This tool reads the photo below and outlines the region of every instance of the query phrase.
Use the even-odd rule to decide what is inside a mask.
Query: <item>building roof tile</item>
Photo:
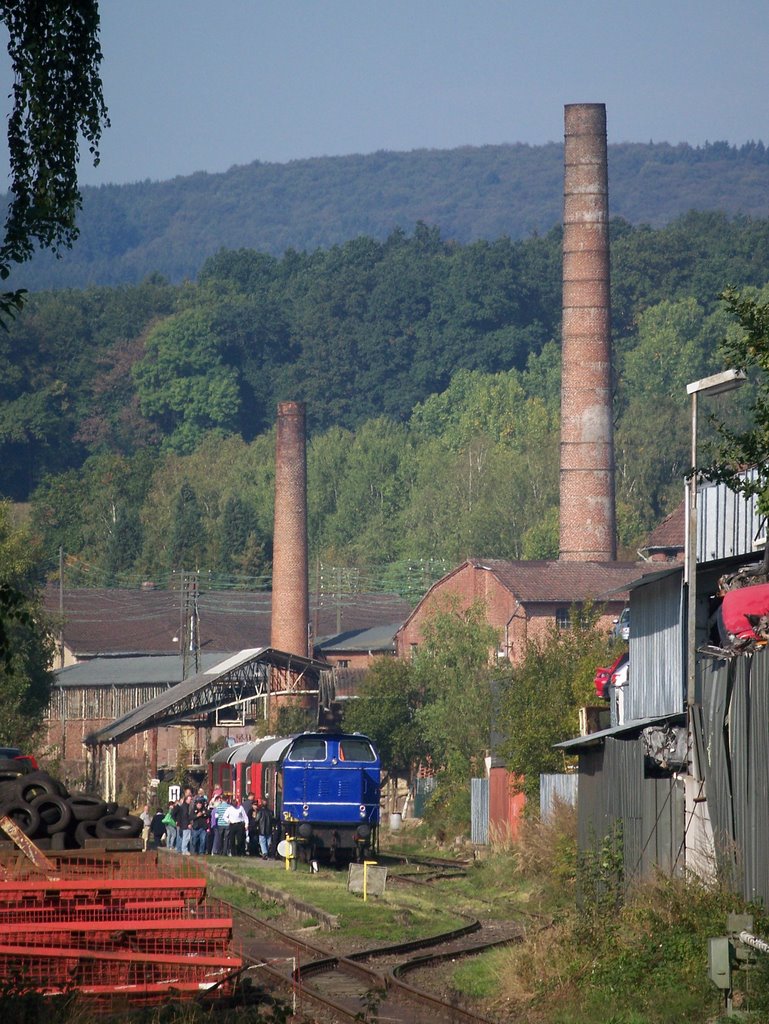
[[[629,562],[535,561],[513,561],[475,558],[467,560],[478,569],[486,569],[494,573],[502,584],[522,603],[550,603],[567,604],[589,600],[601,600],[611,595],[612,601],[620,601],[627,596],[617,589],[658,567],[650,563]]]
[[[684,550],[686,513],[685,502],[681,502],[678,507],[665,517],[648,536],[643,547],[645,551],[663,550],[670,551]]]

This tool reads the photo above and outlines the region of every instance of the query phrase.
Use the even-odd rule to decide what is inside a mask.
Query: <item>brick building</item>
[[[684,501],[679,506],[666,516],[649,535],[639,553],[645,558],[658,562],[679,562],[683,560],[685,548],[686,516],[686,506]]]
[[[608,632],[628,599],[623,586],[656,567],[651,563],[623,562],[512,561],[470,558],[433,585],[396,634],[396,649],[399,657],[410,657],[421,641],[423,624],[438,610],[457,600],[460,609],[466,610],[476,601],[482,601],[487,610],[487,621],[500,632],[498,656],[517,662],[522,658],[526,642],[544,636],[552,625],[567,628],[574,609],[588,602],[599,604],[602,610],[598,624]]]
[[[167,692],[197,671],[206,672],[229,655],[248,649],[269,648],[271,632],[271,596],[269,592],[201,591],[197,599],[199,656],[184,651],[180,642],[183,599],[178,590],[85,588],[66,590],[62,596],[54,586],[45,591],[45,608],[56,617],[63,606],[57,676],[45,722],[45,742],[48,754],[59,759],[68,778],[78,780],[85,768],[83,738]],[[189,723],[160,728],[133,736],[122,743],[121,758],[124,762],[155,763],[162,769],[175,767],[181,746],[188,764],[201,763],[208,741],[223,735],[234,741],[251,738],[246,726],[236,721],[228,724],[224,715],[214,730],[201,728],[192,715]],[[314,627],[327,636],[333,634],[341,645],[383,623],[402,622],[411,606],[395,594],[345,594],[342,607],[329,594],[310,613]],[[344,697],[353,695],[361,671],[339,669]],[[377,642],[391,647],[396,626],[387,626]],[[328,659],[330,665],[353,658],[338,648]],[[373,634],[358,643],[357,661],[364,642],[369,652],[376,640]],[[341,636],[336,628],[341,622],[347,630]]]

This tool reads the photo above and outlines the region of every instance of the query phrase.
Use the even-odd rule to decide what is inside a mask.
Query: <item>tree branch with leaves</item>
[[[717,439],[707,447],[712,463],[701,470],[708,479],[725,483],[734,491],[747,497],[758,497],[758,510],[765,516],[769,514],[769,304],[728,287],[720,296],[736,322],[737,330],[730,331],[722,341],[720,350],[725,366],[746,372],[749,376],[751,395],[747,412],[750,425],[740,430],[719,417],[712,417],[717,433]]]
[[[99,146],[102,130],[109,125],[100,76],[102,54],[99,38],[98,0],[8,0],[0,4],[0,17],[8,33],[8,50],[13,69],[12,109],[8,122],[11,192],[0,253],[0,278],[7,280],[14,264],[22,263],[32,256],[37,245],[55,252],[71,246],[78,234],[76,216],[82,205],[77,176],[81,137],[85,142],[96,166],[99,161]],[[23,306],[25,290],[19,289],[0,294],[0,323],[17,314]]]

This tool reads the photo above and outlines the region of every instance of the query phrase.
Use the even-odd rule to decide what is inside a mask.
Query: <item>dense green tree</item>
[[[769,296],[766,288],[763,295],[745,294],[729,288],[722,295],[725,306],[734,318],[739,329],[728,333],[722,342],[721,353],[726,366],[744,371],[751,376],[749,424],[742,429],[720,416],[717,421],[717,437],[710,449],[711,465],[706,471],[709,477],[727,482],[734,490],[747,496],[757,496],[759,511],[769,515]],[[746,468],[754,471],[749,475],[745,475]]]
[[[107,453],[90,457],[80,471],[46,477],[32,496],[32,524],[45,539],[51,567],[57,566],[59,547],[72,556],[78,555],[77,563],[71,563],[70,570],[78,582],[94,585],[103,585],[114,582],[119,574],[132,571],[142,551],[143,532],[140,516],[150,482],[154,461],[149,453],[142,452],[130,459]]]
[[[33,288],[82,288],[89,283],[112,284],[135,282],[155,270],[178,282],[194,279],[204,262],[224,246],[257,248],[278,258],[289,249],[312,253],[363,235],[385,242],[396,224],[408,232],[419,219],[440,227],[444,237],[461,245],[504,238],[536,240],[536,260],[527,263],[518,280],[521,285],[546,285],[556,317],[560,306],[560,222],[562,214],[563,147],[552,143],[542,146],[504,145],[296,160],[284,165],[256,161],[220,174],[197,174],[168,181],[84,189],[78,245],[58,260],[46,253],[24,268]],[[698,217],[723,217],[724,226],[704,224],[696,247],[689,250],[671,237],[661,246],[680,267],[678,279],[690,274],[698,286],[709,287],[712,303],[724,280],[740,282],[743,275],[732,271],[711,277],[700,256],[714,242],[721,246],[732,268],[751,268],[751,252],[761,259],[766,250],[766,236],[757,231],[747,247],[728,235],[729,216],[765,217],[769,211],[769,160],[766,154],[730,147],[624,143],[609,147],[613,210],[629,224],[650,225],[648,235],[695,209]],[[655,296],[643,304],[675,295],[676,276],[656,269],[656,259],[643,246],[637,251],[619,231],[612,234],[622,270],[638,255],[655,270]],[[617,325],[633,322],[631,304],[643,292],[618,288]],[[613,280],[621,287],[621,274],[614,273]]]
[[[212,331],[208,315],[196,310],[186,310],[165,320],[150,333],[146,341],[144,357],[133,366],[133,375],[142,412],[159,423],[165,435],[165,445],[171,450],[183,453],[190,453],[208,430],[216,429],[229,433],[237,422],[240,399],[236,372],[223,363],[218,340]]]
[[[7,745],[25,745],[39,727],[48,704],[53,677],[50,668],[54,653],[54,644],[50,626],[43,611],[39,585],[41,577],[40,552],[28,531],[14,527],[10,505],[0,501],[0,621],[0,700],[3,709],[0,715],[0,743]]]
[[[447,243],[437,229],[420,223],[412,235],[396,230],[381,242],[368,237],[310,253],[286,252],[281,259],[242,250],[212,257],[199,283],[174,288],[156,277],[137,286],[34,296],[6,336],[0,333],[0,456],[3,492],[21,500],[45,477],[35,500],[52,559],[59,546],[102,569],[101,579],[132,572],[160,579],[173,568],[169,544],[177,496],[185,480],[197,493],[202,517],[200,564],[216,572],[263,576],[270,567],[274,441],[269,430],[278,398],[307,398],[309,424],[309,533],[313,559],[362,567],[484,555],[511,558],[557,554],[559,366],[558,233],[521,242]],[[617,320],[616,461],[620,541],[632,553],[648,529],[680,500],[682,478],[689,467],[686,382],[715,369],[717,339],[728,331],[727,320],[705,292],[713,275],[696,266],[705,261],[754,281],[769,273],[762,240],[769,227],[756,222],[692,216],[661,231],[612,225],[621,274],[613,280],[629,307]],[[128,476],[140,452],[153,453],[154,475],[118,496],[108,474],[101,499],[94,457],[124,457]],[[224,512],[232,498],[254,523],[242,548],[233,548]],[[742,430],[740,404],[730,402],[731,429]],[[63,494],[72,486],[83,498]]]
[[[359,565],[374,556],[377,561],[386,562],[397,556],[400,541],[398,517],[408,493],[403,480],[403,466],[411,445],[407,427],[382,418],[364,423],[356,433],[346,454],[343,477],[339,484],[339,495],[334,509],[325,524],[324,536],[327,544],[334,549],[348,551]]]
[[[373,740],[379,751],[383,767],[391,779],[409,779],[413,768],[427,753],[424,735],[418,717],[425,700],[424,692],[412,664],[400,658],[382,657],[376,659],[359,686],[358,699],[345,705],[344,728],[362,732]]]
[[[647,530],[682,500],[682,481],[689,467],[689,403],[686,384],[715,371],[717,343],[727,324],[721,310],[708,314],[694,298],[686,298],[673,302],[665,300],[645,310],[638,318],[637,333],[633,347],[621,352],[619,363],[620,418],[615,438],[618,506],[635,510],[635,522]],[[707,424],[703,422],[703,438],[707,433]]]
[[[274,495],[274,435],[265,435],[248,444],[236,437],[222,439],[212,433],[188,457],[170,453],[161,458],[155,467],[141,510],[144,545],[137,567],[143,576],[161,580],[181,567],[174,559],[170,539],[176,528],[176,512],[180,493],[185,484],[194,486],[200,521],[195,550],[196,564],[210,573],[242,572],[251,576],[263,576],[269,569]],[[239,499],[248,520],[249,529],[244,548],[235,554],[231,568],[223,532],[223,513],[230,497]]]
[[[568,736],[577,734],[579,725],[578,707],[593,703],[595,696],[593,681],[597,665],[611,664],[616,655],[605,633],[595,628],[589,610],[583,608],[568,631],[553,628],[543,640],[528,642],[522,663],[515,667],[500,699],[500,731],[506,737],[501,750],[510,770],[520,779],[528,798],[537,804],[540,773],[563,771],[567,759],[554,745]]]
[[[472,774],[483,770],[483,759],[490,749],[495,713],[492,685],[502,671],[496,666],[497,631],[487,623],[485,607],[479,602],[464,610],[451,600],[425,623],[423,638],[413,662],[414,683],[423,694],[423,705],[415,715],[434,765],[442,770],[446,785],[467,785]]]
[[[203,531],[203,518],[196,493],[190,483],[186,482],[181,485],[175,505],[169,544],[169,555],[172,565],[181,569],[199,569],[201,565],[201,553],[206,546]]]

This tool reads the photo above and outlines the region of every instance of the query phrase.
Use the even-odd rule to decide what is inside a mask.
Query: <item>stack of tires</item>
[[[60,782],[43,770],[30,771],[28,765],[13,759],[0,759],[0,816],[8,816],[31,839],[44,849],[59,850],[84,848],[88,839],[110,840],[140,837],[142,830],[142,820],[128,813],[128,809],[83,792],[68,792]]]

